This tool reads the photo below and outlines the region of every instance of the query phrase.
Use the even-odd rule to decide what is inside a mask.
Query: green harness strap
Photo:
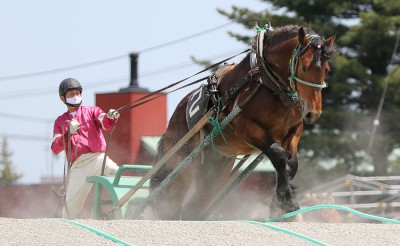
[[[212,132],[210,133],[211,137],[211,142],[213,150],[214,155],[215,155],[216,149],[214,143],[214,139],[220,134],[224,140],[225,144],[227,144],[226,138],[224,137],[221,126],[219,120],[218,122],[220,111],[220,103],[221,99],[218,95],[218,103],[217,112],[215,116],[216,117],[209,117],[209,121],[213,126]]]

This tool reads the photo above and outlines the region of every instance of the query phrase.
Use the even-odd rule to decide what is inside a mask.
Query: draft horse
[[[175,220],[199,220],[204,212],[228,178],[236,156],[263,152],[271,161],[276,171],[276,190],[270,206],[270,216],[276,216],[299,210],[299,204],[295,198],[294,189],[291,183],[298,169],[297,148],[303,128],[303,121],[308,124],[313,124],[321,115],[322,102],[321,89],[326,87],[325,78],[329,70],[328,60],[332,57],[335,34],[325,40],[310,29],[295,25],[289,25],[274,29],[268,28],[259,32],[252,45],[252,51],[220,80],[217,86],[217,93],[222,103],[219,117],[220,121],[229,114],[234,107],[246,101],[242,112],[223,130],[223,134],[214,139],[214,145],[209,145],[203,150],[203,154],[196,157],[192,162],[165,190],[152,205],[158,219]],[[186,112],[187,104],[192,92],[182,99],[171,117],[166,131],[159,143],[158,150],[158,160],[166,153],[190,130],[187,123]],[[200,131],[190,139],[151,179],[151,189],[155,188],[200,142],[202,136]],[[210,133],[213,127],[211,124],[206,124],[201,131],[206,134]],[[195,184],[193,194],[185,198],[193,180]]]

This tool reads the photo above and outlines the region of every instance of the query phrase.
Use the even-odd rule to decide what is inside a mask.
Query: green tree
[[[335,1],[315,0],[265,1],[267,10],[261,12],[235,6],[229,11],[223,10],[217,10],[223,15],[251,29],[256,21],[261,25],[271,22],[273,26],[280,26],[288,24],[297,24],[310,27],[321,35],[327,37],[336,32],[337,37],[336,42],[339,55],[331,62],[331,71],[328,76],[329,87],[323,90],[323,113],[316,125],[306,126],[299,147],[300,160],[303,164],[301,168],[308,166],[311,171],[318,173],[335,170],[340,174],[349,173],[360,175],[374,174],[379,175],[384,175],[399,168],[389,168],[390,163],[388,157],[393,150],[400,147],[400,125],[398,121],[400,113],[400,86],[399,51],[394,49],[397,35],[399,35],[400,13],[400,0],[343,0]],[[373,143],[369,150],[368,146],[372,135],[373,124],[384,87],[389,81],[388,88]],[[240,41],[248,43],[252,37],[244,36],[237,33],[229,32],[230,35]],[[371,171],[371,162],[374,167]]]
[[[10,152],[8,144],[8,141],[6,137],[3,137],[1,148],[0,158],[0,166],[1,170],[0,175],[0,185],[11,185],[16,183],[22,176],[23,175],[18,174],[13,171],[12,161],[11,160],[12,152]]]

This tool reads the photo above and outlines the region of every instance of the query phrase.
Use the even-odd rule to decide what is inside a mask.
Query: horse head
[[[302,117],[306,124],[312,124],[318,119],[322,112],[322,99],[321,90],[326,87],[325,79],[329,69],[329,64],[328,62],[333,52],[333,47],[335,35],[333,35],[325,40],[315,34],[306,34],[302,26],[298,32],[298,41],[289,64],[291,74],[290,79],[290,86],[297,92],[302,104]]]

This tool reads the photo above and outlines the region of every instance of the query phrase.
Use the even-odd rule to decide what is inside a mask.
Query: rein
[[[69,216],[69,210],[66,201],[66,196],[70,173],[73,162],[74,162],[77,155],[77,146],[76,146],[73,158],[71,156],[72,136],[70,132],[70,120],[68,123],[68,132],[67,136],[68,150],[66,153],[64,164],[63,177],[63,183],[60,187],[54,186],[52,187],[52,191],[56,196],[59,201],[59,205],[61,205],[66,208],[65,209],[68,216]],[[64,150],[66,149],[65,142],[64,134],[62,135],[63,141],[63,146]],[[64,123],[63,121],[62,127],[64,128]],[[80,135],[77,142],[78,143],[79,143]]]
[[[188,77],[178,81],[156,91],[142,97],[128,104],[117,109],[117,112],[121,113],[144,104],[153,100],[164,95],[156,95],[163,91],[187,80],[197,75],[213,68],[237,56],[249,51],[249,49],[241,52],[233,56],[227,58],[208,67]],[[115,128],[116,124],[114,123],[110,132],[109,133],[106,144],[106,149],[104,155],[101,172],[101,176],[105,175],[104,174],[105,166],[109,148],[108,147],[111,140],[112,135]],[[168,94],[184,88],[190,86],[207,79],[210,76],[207,76],[180,87],[176,89],[164,94]],[[144,101],[142,101],[147,98],[151,98]]]
[[[140,98],[118,109],[117,111],[121,113],[130,109],[138,106],[155,99],[159,97],[159,96],[150,99],[140,103],[139,102],[144,100],[145,99],[164,91],[185,81],[195,76],[211,69],[235,57],[245,53],[249,51],[251,49],[247,49],[237,54],[227,58],[208,67],[190,76],[178,81],[158,90]],[[175,91],[189,86],[204,80],[208,78],[210,76],[207,76],[202,78],[191,83],[181,87],[168,93],[165,94],[167,94],[171,93]]]
[[[233,58],[249,51],[249,49],[247,49],[237,54],[227,58],[212,65],[190,76],[169,85],[156,91],[142,97],[136,100],[117,109],[118,112],[121,113],[131,109],[139,106],[163,96],[164,95],[155,95],[177,85],[197,75],[213,68]],[[168,94],[190,86],[200,82],[209,78],[209,76],[201,78],[190,83],[182,86],[171,91],[164,94]],[[104,156],[101,174],[103,177],[108,148],[106,147],[105,155]],[[113,124],[112,128],[108,136],[106,145],[108,146],[115,127],[117,125]],[[82,125],[86,124],[90,121],[88,121],[81,124]]]

